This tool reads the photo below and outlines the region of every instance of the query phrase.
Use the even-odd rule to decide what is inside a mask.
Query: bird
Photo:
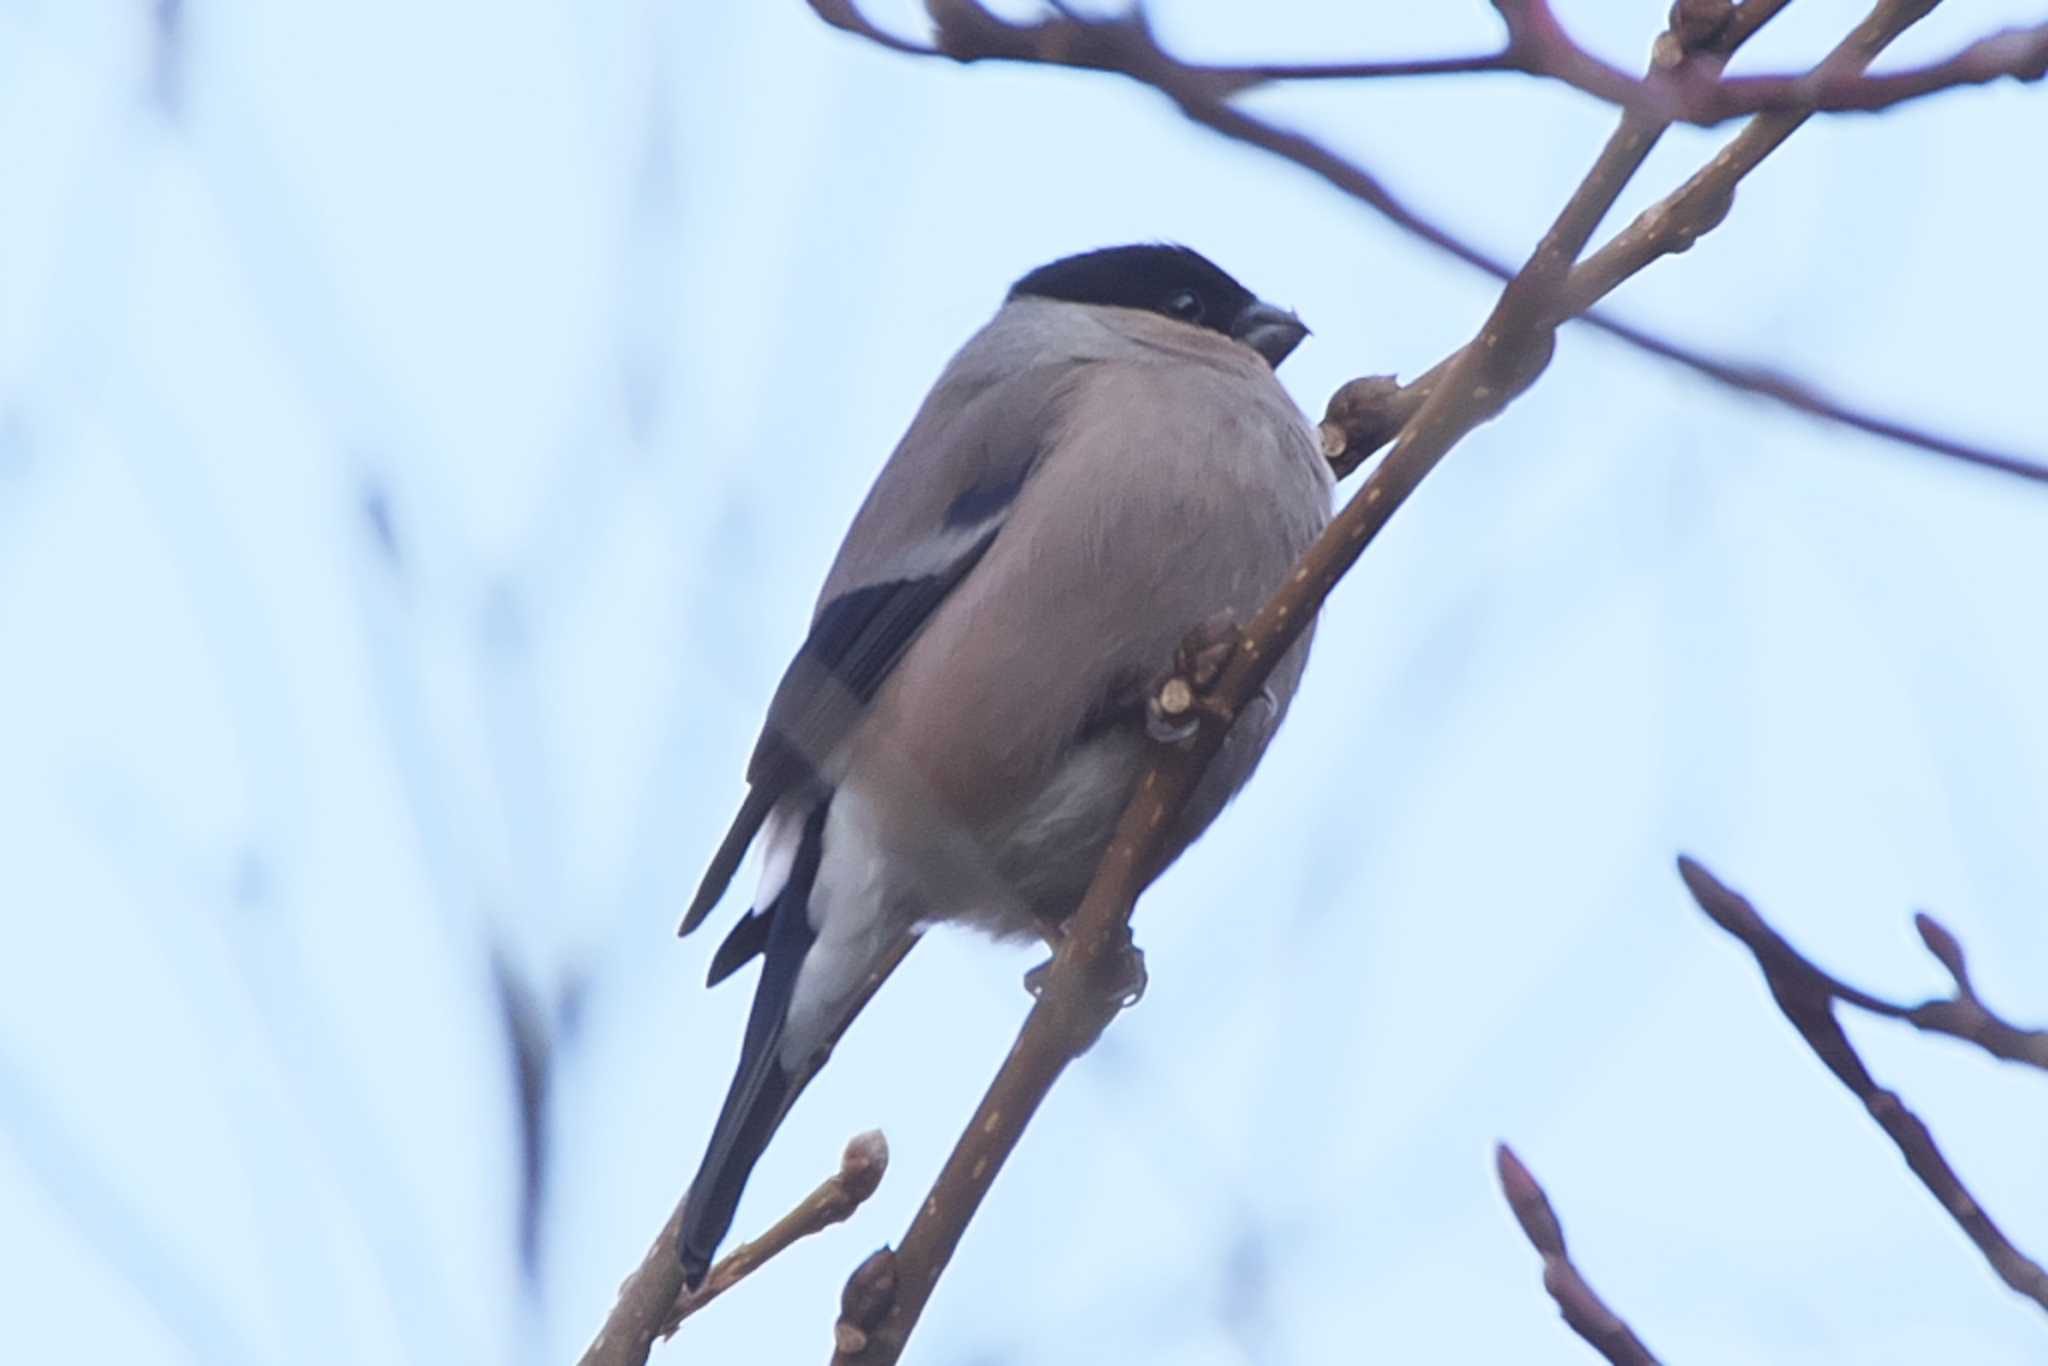
[[[687,1197],[676,1245],[687,1285],[699,1286],[732,1222],[745,1182],[798,1093],[860,1005],[871,973],[930,924],[959,921],[1003,939],[1057,941],[1059,923],[1074,909],[1149,758],[1145,699],[1193,628],[1245,620],[1282,585],[1329,518],[1333,478],[1315,432],[1275,375],[1308,331],[1295,314],[1263,301],[1199,252],[1175,243],[1135,243],[1064,256],[1018,277],[993,316],[946,364],[862,502],[828,571],[806,635],[777,686],[746,770],[746,795],[680,924],[687,936],[719,902],[751,845],[763,847],[757,894],[710,960],[709,986],[763,959],[735,1073]],[[1288,708],[1308,656],[1306,631],[1233,724],[1166,842],[1169,863],[1208,826],[1252,773]]]

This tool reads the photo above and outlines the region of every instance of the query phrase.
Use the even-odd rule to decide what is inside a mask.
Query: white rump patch
[[[775,807],[764,822],[762,844],[764,853],[761,876],[753,903],[753,914],[765,914],[788,883],[801,842],[806,813],[802,806],[784,801]]]

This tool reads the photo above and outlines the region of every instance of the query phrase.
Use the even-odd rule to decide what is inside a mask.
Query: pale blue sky
[[[905,61],[821,29],[800,5],[186,2],[174,119],[152,101],[151,5],[0,0],[0,902],[0,1311],[10,1360],[559,1363],[577,1353],[689,1176],[731,1068],[749,987],[700,988],[715,933],[678,944],[671,926],[737,795],[746,749],[847,517],[933,374],[1024,268],[1074,249],[1143,237],[1188,241],[1316,328],[1283,377],[1311,413],[1345,377],[1429,365],[1484,315],[1489,287],[1292,169],[1186,125],[1160,97],[1101,77]],[[2002,1287],[1772,1008],[1751,963],[1689,906],[1670,861],[1691,850],[1845,977],[1902,998],[1942,987],[1908,917],[1929,908],[1962,935],[1989,1000],[2038,1021],[2048,980],[2048,490],[1909,453],[1737,399],[1590,335],[1569,334],[1543,384],[1455,453],[1331,601],[1301,701],[1256,784],[1141,907],[1152,990],[1057,1091],[969,1234],[914,1344],[926,1363],[1582,1362],[1491,1182],[1491,1143],[1510,1139],[1549,1186],[1584,1268],[1673,1362],[2039,1362],[2048,1324]],[[1616,309],[1698,343],[1784,364],[1852,400],[2002,447],[2048,455],[2040,254],[2048,96],[2006,85],[1807,129],[1746,186],[1726,228],[1623,290]],[[935,935],[852,1032],[758,1170],[735,1232],[776,1218],[863,1128],[887,1130],[895,1165],[871,1205],[705,1313],[655,1361],[820,1360],[846,1271],[900,1231],[1022,1018],[1027,954]],[[1567,92],[1506,78],[1261,93],[1253,105],[1361,157],[1414,203],[1506,256],[1525,250],[1597,148],[1611,112]],[[2048,1086],[1956,1047],[1857,1020],[1851,1030],[2020,1244],[2048,1256]],[[1162,37],[1206,58],[1444,53],[1491,40],[1486,6],[1159,5]],[[486,961],[495,940],[547,996],[565,993],[540,1281],[529,1299],[516,1266],[513,1104]],[[1753,70],[1811,56],[1857,7],[1805,0],[1757,43]],[[1603,54],[1633,64],[1664,5],[1560,5]],[[2030,10],[1953,3],[1899,50],[1924,60]],[[1727,134],[1680,131],[1654,156],[1629,205],[1668,189]]]

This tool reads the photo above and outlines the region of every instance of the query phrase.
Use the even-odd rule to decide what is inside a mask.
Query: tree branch
[[[1496,1167],[1501,1188],[1526,1237],[1542,1256],[1544,1265],[1543,1283],[1568,1325],[1613,1366],[1657,1366],[1657,1359],[1624,1320],[1611,1311],[1569,1257],[1562,1228],[1540,1183],[1504,1142],[1496,1146]]]
[[[1555,81],[1618,107],[1703,127],[1770,112],[1877,113],[1935,93],[2007,79],[2033,84],[2048,76],[2048,24],[2009,28],[1980,39],[1941,61],[1899,72],[1817,78],[1811,74],[1722,75],[1718,64],[1693,66],[1680,71],[1656,71],[1640,80],[1593,55],[1570,37],[1544,0],[1493,0],[1508,29],[1504,46],[1488,54],[1399,61],[1320,64],[1189,65],[1232,94],[1273,82],[1345,81],[1506,72]],[[1698,30],[1711,32],[1718,21],[1742,12],[1728,0],[1692,5]]]
[[[1368,171],[1302,134],[1269,124],[1227,103],[1229,89],[1208,79],[1211,69],[1182,63],[1159,47],[1140,18],[1081,19],[1066,14],[1029,24],[1007,24],[970,0],[927,0],[938,27],[940,46],[915,43],[876,27],[850,0],[806,0],[826,23],[903,53],[965,61],[992,59],[1113,72],[1150,86],[1173,100],[1185,116],[1233,140],[1256,146],[1306,169],[1428,244],[1504,282],[1515,270],[1412,209]],[[2048,462],[1975,444],[1866,412],[1826,395],[1813,384],[1756,362],[1720,357],[1582,307],[1571,318],[1723,386],[1911,448],[2047,483]],[[1695,60],[1672,69],[1715,66],[1784,7],[1788,0],[1748,0],[1726,16],[1726,0],[1680,0],[1676,44]],[[1339,452],[1339,473],[1350,473],[1391,437],[1390,431],[1369,445],[1355,443]],[[1407,417],[1419,410],[1441,368],[1417,379],[1401,411]]]
[[[1652,72],[1640,79],[1598,57],[1571,37],[1545,0],[1491,0],[1506,29],[1502,46],[1489,52],[1438,57],[1325,63],[1214,64],[1171,62],[1177,76],[1200,84],[1208,98],[1220,100],[1272,83],[1382,80],[1506,73],[1553,81],[1610,104],[1667,121],[1709,127],[1762,113],[1877,113],[1936,93],[2008,79],[2031,84],[2048,76],[2048,23],[1999,30],[1935,63],[1891,73],[1723,75],[1721,61]],[[809,0],[815,12],[834,26],[904,54],[947,57],[962,62],[1001,60],[1130,73],[1114,55],[1098,46],[1097,37],[1120,26],[1145,27],[1141,8],[1114,16],[1087,17],[1064,5],[1051,6],[1057,13],[1031,23],[999,23],[1006,35],[991,43],[976,14],[979,4],[927,0],[938,31],[935,46],[904,38],[872,24],[850,0]],[[1748,12],[1779,7],[1723,0],[1679,0],[1673,7],[1672,34],[1688,46],[1701,49],[1739,32],[1729,51],[1758,26]],[[982,41],[962,42],[947,28],[964,17]]]
[[[2013,1244],[1971,1194],[1940,1151],[1930,1130],[1897,1094],[1876,1083],[1833,1013],[1837,1001],[1975,1042],[2001,1058],[2016,1056],[2004,1048],[2011,1040],[2000,1030],[1985,1030],[1979,1018],[1952,1020],[1938,1012],[1942,1025],[1924,1024],[1915,1014],[1967,1002],[1986,1017],[1969,986],[1959,944],[1927,917],[1919,917],[1922,940],[1952,974],[1959,988],[1956,1000],[1912,1008],[1897,1007],[1842,983],[1811,963],[1766,922],[1751,904],[1692,859],[1680,857],[1678,869],[1694,899],[1714,922],[1744,944],[1755,958],[1780,1009],[1820,1060],[1861,1102],[1899,1150],[1911,1169],[2009,1287],[2048,1311],[2048,1273]],[[2021,1059],[2039,1064],[2040,1034],[2033,1032]],[[2004,1030],[2025,1039],[2028,1035],[2000,1023]]]
[[[1756,367],[1718,360],[1588,312],[1611,292],[1657,258],[1686,251],[1723,220],[1739,182],[1811,116],[1812,110],[1794,109],[1757,117],[1715,158],[1677,190],[1649,208],[1599,250],[1572,270],[1552,317],[1555,323],[1582,317],[1641,348],[1665,356],[1733,387],[1777,400],[1799,410],[1934,453],[2037,481],[2048,482],[2048,465],[1978,447],[1848,409],[1797,380]],[[1384,443],[1389,423],[1417,411],[1450,368],[1447,359],[1397,393],[1371,380],[1361,391],[1348,384],[1334,397],[1324,420],[1325,449],[1341,472],[1348,473]],[[1816,79],[1838,80],[1862,70],[1903,28],[1931,10],[1938,0],[1907,0],[1877,7],[1815,70]],[[1740,42],[1771,16],[1767,13],[1733,41]],[[1659,65],[1667,70],[1682,67],[1660,52]],[[1652,139],[1667,125],[1649,124]]]
[[[1910,448],[2038,482],[2048,482],[2048,462],[1979,445],[1901,421],[1872,414],[1829,396],[1810,382],[1756,362],[1716,356],[1592,308],[1646,261],[1629,257],[1654,240],[1659,255],[1686,251],[1712,224],[1674,215],[1667,199],[1662,220],[1638,221],[1636,235],[1601,262],[1597,273],[1575,274],[1559,320],[1578,322],[1725,387]],[[1309,170],[1346,195],[1368,205],[1401,228],[1463,262],[1504,281],[1514,274],[1506,265],[1417,213],[1366,171],[1304,135],[1267,124],[1228,105],[1181,105],[1185,115],[1228,138],[1261,148]],[[1341,476],[1350,473],[1398,431],[1398,423],[1373,441],[1356,440],[1332,453]],[[1410,383],[1411,393],[1392,410],[1405,420],[1419,409],[1448,366],[1446,361]],[[1745,171],[1725,178],[1729,190]]]
[[[1131,951],[1129,921],[1137,896],[1155,875],[1166,835],[1234,718],[1309,623],[1330,591],[1398,508],[1459,439],[1496,413],[1540,373],[1551,351],[1554,312],[1569,295],[1574,262],[1662,129],[1655,119],[1630,111],[1523,269],[1515,274],[1476,337],[1446,362],[1446,372],[1403,428],[1391,451],[1305,555],[1285,587],[1244,626],[1235,650],[1213,680],[1177,676],[1168,683],[1197,693],[1207,721],[1183,747],[1162,749],[1132,797],[1082,902],[1071,918],[1018,1038],[894,1254],[878,1254],[861,1269],[863,1313],[856,1332],[840,1335],[834,1366],[876,1366],[895,1361],[987,1191],[1053,1083],[1116,1013]],[[1828,61],[1858,62],[1925,12],[1925,0],[1880,0],[1872,15]],[[964,11],[1008,29],[977,6],[950,2],[940,7],[942,26]],[[1753,161],[1727,173],[1731,187]]]

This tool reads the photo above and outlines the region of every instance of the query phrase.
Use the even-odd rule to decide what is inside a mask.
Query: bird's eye
[[[1169,295],[1164,302],[1164,310],[1170,315],[1180,320],[1191,323],[1200,323],[1204,313],[1204,305],[1199,295],[1191,289],[1181,289]]]

